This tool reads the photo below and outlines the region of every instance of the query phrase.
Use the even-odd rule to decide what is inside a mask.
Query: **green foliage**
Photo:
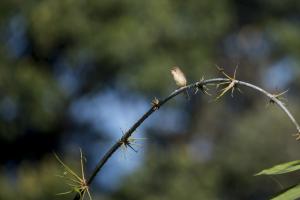
[[[271,168],[262,170],[262,171],[254,175],[274,175],[287,173],[295,171],[300,169],[300,160],[295,160],[297,161],[293,161],[276,165]]]
[[[49,155],[39,162],[39,164],[27,162],[23,162],[20,166],[16,172],[11,171],[1,171],[0,177],[0,187],[1,185],[0,199],[11,200],[19,199],[26,200],[38,200],[42,199],[47,200],[59,199],[54,195],[63,189],[65,189],[65,184],[54,174],[59,174],[60,170],[56,160],[54,160],[52,155]],[[70,196],[65,198],[59,197],[60,200],[66,199],[70,199],[72,197]],[[12,177],[11,175],[15,175]]]
[[[162,199],[166,200],[171,199],[217,199],[216,185],[218,181],[218,174],[214,172],[219,168],[216,166],[200,165],[192,159],[187,153],[180,150],[182,147],[178,146],[178,149],[169,150],[163,153],[154,151],[150,154],[142,168],[132,176],[126,179],[126,184],[123,184],[122,188],[109,199],[130,199],[134,200],[141,199]]]
[[[45,132],[56,126],[58,120],[61,114],[61,109],[63,105],[63,95],[57,84],[55,81],[46,70],[39,68],[33,63],[28,61],[17,63],[14,64],[17,66],[4,67],[0,68],[0,86],[3,96],[11,100],[16,106],[18,111],[16,118],[11,122],[0,121],[0,129],[3,130],[0,137],[12,140],[17,136],[23,133],[24,129],[29,126],[40,131]]]
[[[275,175],[288,173],[296,171],[300,169],[300,160],[297,160],[293,161],[276,165],[271,168],[262,170],[262,171],[256,174],[256,176],[259,175]],[[300,197],[300,185],[298,184],[296,185],[295,185],[286,189],[278,195],[275,197],[271,199],[273,200],[292,200],[296,199]]]
[[[149,91],[161,90],[171,85],[165,77],[172,65],[181,65],[188,69],[187,72],[190,79],[199,79],[202,70],[214,64],[214,47],[218,42],[220,37],[227,31],[230,24],[230,15],[226,1],[192,1],[188,4],[177,1],[163,0],[141,2],[137,0],[117,2],[113,1],[98,1],[91,4],[81,0],[69,1],[53,0],[55,1],[41,1],[30,7],[25,7],[24,11],[28,17],[31,32],[34,36],[39,53],[46,55],[52,51],[56,44],[63,40],[68,44],[65,50],[70,59],[76,63],[77,54],[84,52],[97,62],[103,64],[100,68],[118,68],[124,76],[128,76],[130,86]],[[155,81],[144,77],[156,77]]]
[[[294,186],[290,188],[286,191],[279,195],[271,199],[274,200],[294,200],[299,198],[300,196],[300,185],[295,185],[297,186]]]

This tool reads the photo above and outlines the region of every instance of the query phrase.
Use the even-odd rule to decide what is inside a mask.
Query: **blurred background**
[[[195,0],[187,1],[156,0],[150,1],[128,0],[121,1],[109,0],[92,1],[82,0],[48,0],[40,1],[0,0],[0,7],[0,138],[1,154],[0,163],[0,199],[11,200],[72,199],[74,194],[59,196],[54,194],[70,190],[64,180],[56,176],[65,171],[54,157],[53,151],[76,172],[80,173],[80,147],[86,158],[85,168],[87,177],[106,150],[149,108],[152,99],[165,97],[176,88],[169,71],[172,66],[177,65],[185,72],[189,82],[199,81],[201,77],[210,78],[221,76],[215,66],[223,66],[230,75],[238,64],[237,78],[262,87],[275,94],[288,89],[286,104],[296,118],[300,119],[299,95],[300,83],[300,0],[256,0],[252,1],[230,0]],[[300,174],[283,175],[274,177],[254,177],[255,173],[279,163],[299,159],[299,143],[291,135],[296,131],[285,114],[274,105],[269,105],[266,98],[247,88],[241,88],[242,94],[235,92],[233,98],[228,94],[216,102],[210,97],[201,93],[192,96],[189,102],[182,95],[172,100],[149,118],[136,132],[134,137],[147,139],[138,140],[137,153],[129,149],[121,149],[108,161],[91,186],[92,199],[118,200],[157,199],[210,199],[268,199],[279,191],[300,181]]]

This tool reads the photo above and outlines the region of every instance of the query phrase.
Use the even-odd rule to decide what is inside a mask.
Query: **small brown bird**
[[[180,69],[180,68],[176,66],[171,69],[171,74],[172,74],[177,86],[182,87],[186,86],[187,82],[186,78],[184,74]]]
[[[178,86],[181,88],[181,87],[185,87],[187,85],[187,81],[185,76],[183,72],[181,71],[179,67],[176,66],[171,69],[171,74],[172,74],[176,84]],[[186,89],[186,95],[189,100],[189,98],[188,91]]]

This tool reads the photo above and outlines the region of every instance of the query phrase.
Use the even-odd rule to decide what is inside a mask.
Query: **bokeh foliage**
[[[216,76],[215,64],[224,65],[229,72],[233,71],[235,65],[240,64],[237,77],[262,85],[265,81],[266,72],[280,59],[287,57],[299,64],[300,6],[298,1],[253,1],[249,2],[226,0],[197,1],[193,0],[187,2],[166,0],[143,1],[133,0],[116,1],[53,0],[36,1],[0,0],[0,33],[2,44],[0,50],[0,144],[6,151],[1,160],[0,182],[1,186],[0,199],[68,199],[73,197],[58,197],[54,195],[64,190],[63,182],[55,177],[59,170],[59,164],[49,156],[53,150],[69,152],[76,152],[74,143],[62,138],[82,138],[73,133],[75,129],[86,133],[91,128],[86,125],[82,127],[72,120],[69,112],[71,104],[83,97],[87,97],[107,88],[130,91],[124,98],[132,93],[137,93],[150,101],[153,96],[165,96],[175,88],[168,70],[174,65],[180,65],[190,81],[200,80],[202,76],[209,77]],[[145,160],[141,167],[130,176],[122,179],[120,187],[114,191],[108,192],[98,186],[91,189],[93,195],[110,199],[266,199],[279,190],[274,180],[252,177],[258,171],[278,163],[297,159],[298,143],[289,136],[294,133],[290,123],[280,111],[271,105],[266,109],[267,100],[243,88],[243,94],[235,94],[235,98],[225,97],[214,103],[207,103],[209,98],[196,96],[189,102],[178,100],[169,106],[179,108],[187,117],[183,125],[184,133],[164,133],[163,124],[158,122],[158,127],[148,130],[149,145],[146,149]],[[283,87],[290,87],[289,102],[290,109],[299,119],[299,67],[293,67],[294,72],[290,82]],[[295,177],[284,177],[279,180],[283,186],[298,182]],[[65,155],[65,160],[79,160],[77,156],[73,157]],[[94,134],[83,135],[93,141]],[[282,86],[282,82],[275,86]]]

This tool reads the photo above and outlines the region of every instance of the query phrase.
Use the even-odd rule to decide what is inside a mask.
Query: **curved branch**
[[[275,97],[277,96],[270,93],[259,87],[249,83],[241,81],[237,81],[238,86],[239,85],[242,85],[253,89],[258,91],[265,95],[278,105],[287,115],[296,128],[297,129],[297,133],[300,133],[300,127],[298,123],[295,119],[294,117],[283,103],[277,98]],[[296,138],[299,139],[300,139],[300,138]]]
[[[134,132],[151,114],[159,109],[163,105],[176,96],[185,91],[192,88],[203,89],[206,85],[222,83],[226,83],[234,81],[234,84],[248,87],[260,92],[265,95],[278,105],[287,115],[291,121],[295,126],[297,130],[297,139],[300,139],[299,135],[300,133],[300,127],[296,120],[284,104],[274,95],[270,93],[259,87],[247,82],[236,80],[231,80],[227,78],[214,78],[212,79],[202,80],[188,85],[180,88],[172,92],[169,96],[162,100],[152,104],[148,111],[136,122],[133,125],[130,129],[126,131],[124,135],[109,149],[98,163],[87,181],[87,185],[91,184],[98,173],[109,159],[121,146],[124,142],[128,141],[129,138]],[[80,200],[80,195],[78,192],[73,200]]]

